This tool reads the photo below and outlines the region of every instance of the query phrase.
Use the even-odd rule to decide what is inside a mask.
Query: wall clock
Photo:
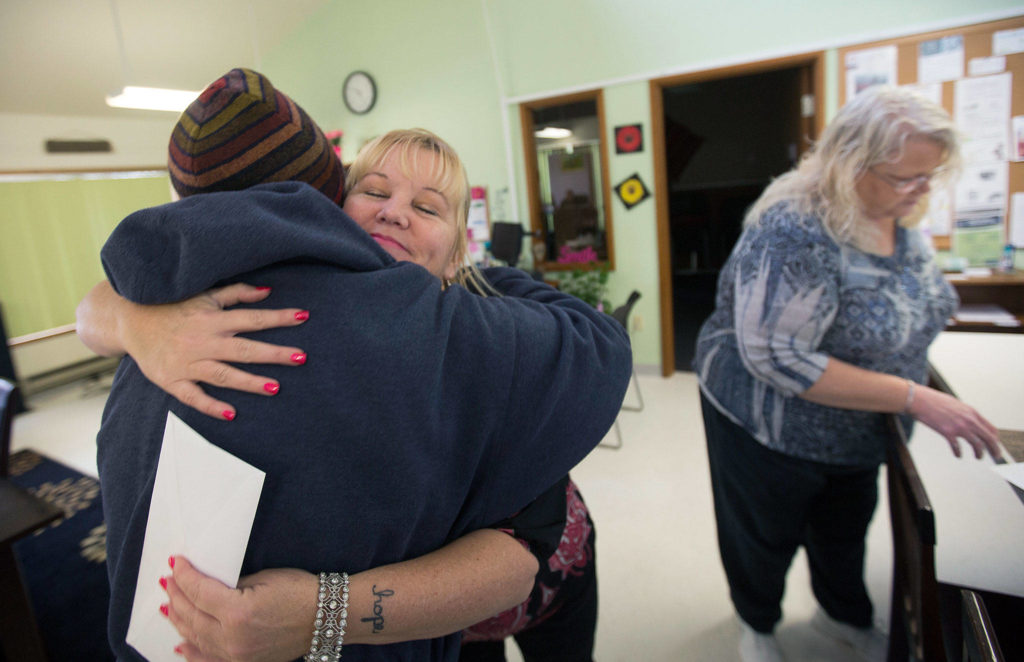
[[[369,112],[373,107],[376,101],[377,91],[374,79],[366,71],[354,71],[347,76],[343,84],[343,99],[346,106],[350,111],[356,114],[364,114]]]

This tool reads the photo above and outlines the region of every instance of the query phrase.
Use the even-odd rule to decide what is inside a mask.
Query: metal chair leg
[[[622,405],[620,409],[627,411],[638,412],[643,410],[644,405],[638,377],[634,365],[631,380],[635,387],[639,405]]]
[[[601,447],[617,450],[622,448],[623,442],[619,425],[618,419],[616,419],[613,425],[613,428],[616,434],[618,440],[617,444],[606,444],[602,441],[598,446]]]

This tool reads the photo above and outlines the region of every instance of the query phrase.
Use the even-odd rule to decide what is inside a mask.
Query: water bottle
[[[1005,245],[1002,258],[1000,264],[1000,270],[1004,272],[1011,272],[1014,270],[1015,250],[1014,246],[1009,243]]]

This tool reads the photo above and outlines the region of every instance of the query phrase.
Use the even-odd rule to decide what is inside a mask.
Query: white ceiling
[[[108,108],[103,98],[127,84],[200,90],[233,66],[258,67],[261,56],[330,0],[0,0],[0,112],[24,114],[79,115],[112,118],[167,116],[159,112]],[[115,29],[114,6],[120,22],[126,56],[123,65]]]

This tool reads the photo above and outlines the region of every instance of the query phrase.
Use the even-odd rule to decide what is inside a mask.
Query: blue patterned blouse
[[[919,231],[898,228],[893,256],[874,255],[830,239],[817,216],[800,215],[783,201],[767,210],[757,226],[745,229],[719,277],[715,310],[700,330],[694,363],[703,394],[722,412],[766,446],[792,456],[832,464],[855,466],[875,466],[884,459],[884,417],[880,414],[827,407],[796,397],[820,378],[830,357],[870,370],[892,374],[923,382],[926,375],[927,349],[957,306],[957,296],[934,263],[932,250]]]

